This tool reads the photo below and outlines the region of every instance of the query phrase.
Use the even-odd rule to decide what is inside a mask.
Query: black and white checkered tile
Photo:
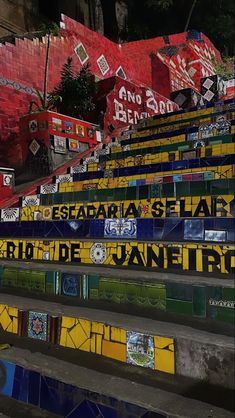
[[[172,100],[181,108],[186,109],[192,107],[199,106],[203,106],[205,102],[202,96],[191,88],[187,88],[187,89],[178,90],[171,93],[171,100]]]
[[[217,101],[226,94],[226,83],[222,78],[217,75],[213,75],[213,76],[206,77],[201,79],[201,94],[204,99],[208,102],[215,101]]]

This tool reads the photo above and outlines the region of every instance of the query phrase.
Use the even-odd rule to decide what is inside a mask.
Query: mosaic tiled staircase
[[[1,288],[0,323],[5,331],[70,348],[98,354],[112,359],[161,372],[196,378],[226,387],[232,388],[232,327],[234,320],[234,215],[235,211],[234,188],[235,161],[234,124],[235,105],[233,100],[147,119],[107,145],[68,169],[68,173],[55,176],[53,183],[41,185],[36,194],[23,196],[17,206],[1,210],[0,237],[0,284]],[[78,308],[77,313],[64,309],[56,314],[49,306],[40,308],[29,298],[28,309],[23,309],[19,297],[12,305],[4,293],[15,293],[62,301],[69,299],[76,306],[85,301],[89,309]],[[210,374],[210,356],[218,359],[217,370]],[[99,300],[106,311],[92,311]],[[121,308],[123,312],[139,315],[134,317],[117,314]],[[187,328],[179,324],[193,326]],[[213,334],[215,329],[219,336]]]

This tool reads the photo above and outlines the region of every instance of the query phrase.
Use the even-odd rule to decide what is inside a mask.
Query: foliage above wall
[[[56,96],[62,99],[57,105],[57,109],[60,113],[64,114],[81,119],[84,119],[89,112],[93,110],[95,106],[93,102],[93,97],[94,97],[96,88],[94,78],[90,71],[90,65],[88,64],[84,65],[78,73],[75,72],[73,65],[72,58],[68,57],[67,61],[64,65],[61,72],[61,81],[50,94],[51,98]]]
[[[216,74],[223,78],[224,80],[228,80],[234,78],[234,63],[235,65],[234,57],[226,57],[220,62],[214,59],[213,60],[212,59]]]

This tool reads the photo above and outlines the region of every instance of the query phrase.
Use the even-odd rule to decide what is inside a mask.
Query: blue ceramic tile
[[[138,219],[137,228],[137,236],[138,240],[145,240],[152,239],[154,235],[154,219]]]
[[[215,166],[226,165],[230,165],[235,163],[235,155],[230,155],[232,156],[204,158],[199,159],[175,161],[171,163],[154,164],[138,166],[127,167],[113,170],[113,177],[122,176],[129,176],[133,175],[140,174],[154,173],[160,171],[170,171],[176,169],[182,169],[202,167]],[[75,174],[73,176],[73,181],[77,181],[91,179],[98,179],[104,177],[104,171],[94,171],[96,172],[91,172]]]
[[[85,400],[72,411],[67,415],[66,414],[66,418],[102,418],[102,415],[99,414],[99,411],[95,404],[93,404],[89,401]]]
[[[0,393],[11,397],[13,392],[14,379],[15,375],[15,370],[16,366],[12,363],[4,360],[0,360],[0,374],[3,378],[3,382],[1,381],[0,389]]]
[[[106,418],[116,418],[120,417],[119,412],[114,409],[111,408],[103,405],[97,405],[97,407],[101,417]]]
[[[126,413],[131,414],[138,417],[142,416],[142,414],[146,413],[146,409],[136,405],[130,403],[124,402],[123,402],[126,412]]]
[[[145,180],[143,179],[139,179],[141,180],[137,180],[136,183],[137,186],[144,185],[145,184]]]
[[[25,369],[23,369],[22,376],[20,382],[20,384],[18,398],[16,398],[20,401],[27,403],[28,403],[28,398],[29,380],[29,370]]]
[[[45,409],[49,411],[59,415],[66,416],[75,408],[76,404],[73,399],[74,393],[77,389],[70,385],[57,381],[54,379],[42,376],[41,376],[40,399],[40,408]]]
[[[181,182],[182,180],[182,175],[173,175],[173,182]]]
[[[165,415],[155,412],[147,411],[149,412],[146,412],[143,416],[142,414],[141,418],[166,418],[168,417],[164,414]]]
[[[56,394],[51,391],[50,390],[43,376],[41,376],[40,395],[40,408],[42,408],[52,412],[55,413],[59,412],[59,407],[57,398]]]
[[[12,397],[18,400],[19,396],[20,398],[21,382],[24,371],[24,368],[20,366],[16,365],[15,368],[15,372],[14,383],[12,393]]]
[[[28,337],[45,341],[47,340],[48,330],[48,316],[47,314],[33,311],[29,311],[28,318]]]
[[[40,373],[32,371],[29,371],[29,380],[28,399],[28,403],[38,406],[39,404],[40,385],[41,377]]]
[[[80,295],[80,276],[76,274],[72,273],[62,273],[62,284],[61,293],[66,296],[72,296],[79,297]]]
[[[90,237],[93,238],[103,238],[104,236],[105,220],[101,219],[94,219],[89,221],[90,225]]]

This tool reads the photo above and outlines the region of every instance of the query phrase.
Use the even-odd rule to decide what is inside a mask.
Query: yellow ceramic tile
[[[104,331],[104,324],[96,322],[92,322],[91,325],[91,332],[94,333],[103,335]]]
[[[126,345],[124,344],[116,343],[104,340],[103,339],[102,346],[102,355],[110,358],[124,362],[126,362]]]
[[[156,370],[172,374],[175,374],[175,364],[174,345],[174,341],[172,338],[158,337],[154,337],[155,353],[155,370]]]
[[[126,330],[120,328],[112,327],[111,328],[111,340],[114,341],[120,342],[122,343],[126,343]]]

